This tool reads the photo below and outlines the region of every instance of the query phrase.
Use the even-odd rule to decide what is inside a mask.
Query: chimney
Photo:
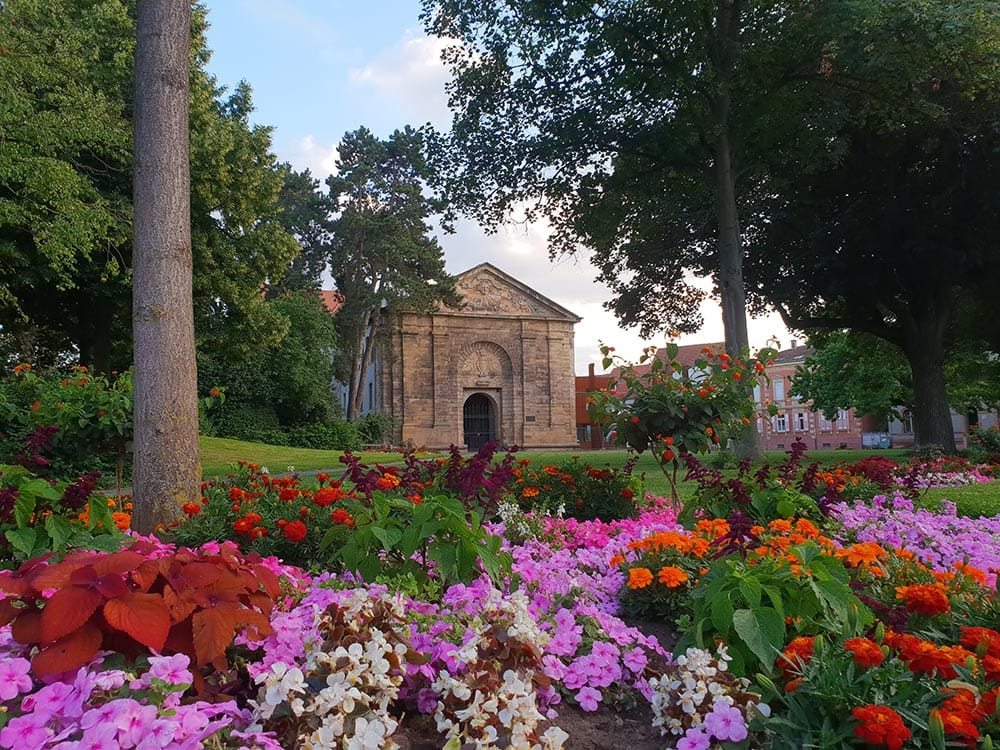
[[[796,339],[791,339],[790,346],[791,350],[797,347],[797,343]]]

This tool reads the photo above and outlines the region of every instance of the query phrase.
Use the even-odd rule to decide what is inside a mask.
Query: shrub
[[[38,372],[29,365],[18,365],[10,376],[0,380],[0,423],[6,425],[0,444],[0,461],[20,463],[36,472],[43,472],[57,476],[71,476],[96,470],[116,472],[120,479],[129,459],[127,445],[132,435],[132,383],[130,371],[110,377],[90,372],[86,367],[73,366],[66,371]]]
[[[626,445],[640,453],[649,449],[671,485],[672,500],[677,503],[677,474],[683,455],[707,451],[715,445],[725,446],[728,440],[737,439],[745,433],[756,413],[752,392],[754,385],[766,377],[764,362],[777,353],[772,349],[761,350],[756,357],[745,356],[737,358],[705,348],[693,367],[682,366],[677,360],[679,347],[671,341],[661,351],[665,356],[657,356],[657,347],[647,348],[636,366],[612,355],[612,347],[602,347],[603,365],[606,369],[618,361],[619,383],[588,396],[588,407],[592,420],[598,424],[613,424],[613,438],[621,445]],[[777,408],[769,405],[768,409],[776,413]]]
[[[326,450],[337,450],[344,451],[361,449],[362,440],[355,424],[339,421],[332,422],[303,425],[287,429],[286,433],[287,437],[283,444],[296,447]]]
[[[376,445],[387,444],[392,441],[394,424],[393,416],[386,414],[380,414],[372,412],[365,415],[353,423],[357,431],[361,444],[366,445]]]
[[[530,462],[524,461],[514,470],[516,479],[512,487],[514,494],[525,509],[543,512],[549,511],[580,520],[595,520],[611,521],[633,516],[637,513],[636,497],[643,497],[641,482],[631,474],[635,461],[628,461],[621,469],[612,467],[596,468],[580,461],[578,457],[573,457],[556,466],[546,465],[537,470],[530,466]]]
[[[975,460],[991,464],[1000,464],[1000,427],[995,425],[987,429],[976,426],[970,429],[969,434],[970,446]]]

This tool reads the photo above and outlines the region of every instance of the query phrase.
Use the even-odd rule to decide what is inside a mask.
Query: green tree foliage
[[[428,222],[435,204],[423,194],[427,174],[423,133],[408,126],[381,140],[364,127],[346,134],[339,145],[338,174],[327,178],[331,199],[340,211],[334,222],[330,263],[337,288],[346,301],[334,319],[339,339],[338,378],[349,387],[347,418],[352,420],[360,416],[366,379],[377,346],[384,342],[386,327],[397,313],[407,311],[430,312],[440,300],[452,306],[459,304],[452,277],[445,272],[442,250],[430,233]]]
[[[748,348],[738,199],[742,186],[764,160],[774,163],[784,141],[806,142],[821,130],[816,123],[799,124],[782,118],[803,89],[801,80],[817,69],[819,53],[805,47],[793,32],[801,3],[751,0],[656,3],[574,1],[565,3],[462,0],[424,0],[424,19],[430,32],[459,41],[444,55],[454,74],[450,89],[454,119],[452,132],[435,154],[456,208],[494,228],[527,201],[529,218],[544,214],[555,228],[551,252],[574,252],[581,244],[593,250],[600,277],[615,293],[609,306],[625,324],[641,324],[645,333],[670,330],[694,332],[702,325],[696,304],[705,294],[691,282],[690,272],[713,277],[723,304],[727,350],[733,357]],[[798,103],[797,116],[806,117],[810,108]],[[782,45],[799,53],[779,56]]]
[[[949,333],[959,306],[996,298],[1000,288],[1000,253],[995,238],[1000,230],[1000,103],[995,86],[1000,79],[1000,16],[996,4],[972,0],[946,4],[895,0],[883,3],[845,2],[830,28],[824,83],[831,107],[845,109],[848,115],[827,148],[840,156],[832,168],[789,174],[761,197],[748,235],[754,286],[781,311],[789,326],[807,330],[847,328],[872,334],[900,348],[912,371],[914,425],[918,444],[954,449],[945,378]]]
[[[132,91],[135,20],[135,0],[6,0],[0,7],[0,185],[0,320],[6,345],[24,359],[57,364],[68,350],[105,371],[131,362]],[[298,250],[278,200],[285,183],[270,153],[270,129],[249,124],[250,88],[242,83],[228,98],[206,71],[205,11],[196,6],[192,22],[190,84],[192,241],[195,267],[194,294],[199,345],[247,353],[255,342],[280,339],[282,318],[271,313],[259,294],[262,283],[281,277]],[[231,324],[253,332],[250,337],[229,336]]]
[[[791,394],[803,402],[811,400],[815,408],[823,412],[827,419],[833,420],[841,408],[855,408],[860,414],[869,414],[885,419],[900,408],[912,408],[913,399],[912,380],[909,366],[898,347],[874,336],[842,330],[811,336],[808,343],[816,349],[797,370],[792,382]]]
[[[797,371],[793,380],[792,393],[802,402],[809,400],[830,420],[840,408],[855,408],[861,413],[887,419],[903,409],[914,410],[913,380],[909,362],[899,347],[869,334],[842,330],[819,333],[808,340],[815,351]],[[960,336],[957,332],[948,340],[944,373],[949,405],[962,414],[993,408],[1000,400],[1000,364],[985,342],[970,336]]]
[[[277,429],[328,421],[338,416],[338,406],[333,399],[333,355],[337,344],[333,320],[315,293],[301,291],[282,295],[267,302],[270,312],[286,320],[287,333],[278,343],[258,347],[252,357],[235,360],[209,352],[203,352],[199,359],[198,371],[201,390],[204,394],[217,387],[222,388],[227,396],[225,402],[212,411],[210,418],[216,431],[231,437],[248,437],[247,430]]]
[[[286,230],[295,237],[301,249],[299,253],[293,258],[285,276],[269,287],[268,294],[272,296],[290,291],[319,289],[321,277],[328,265],[330,249],[332,222],[335,207],[328,194],[322,192],[320,182],[312,176],[308,168],[302,172],[295,172],[289,164],[282,164],[277,168],[284,182],[279,197],[281,210],[279,220]]]

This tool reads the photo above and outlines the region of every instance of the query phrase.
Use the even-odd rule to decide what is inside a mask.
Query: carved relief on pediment
[[[501,379],[511,366],[509,356],[499,345],[489,342],[477,342],[464,349],[459,358],[459,371],[463,377],[475,381],[492,381]]]
[[[464,299],[464,311],[521,315],[543,313],[542,308],[526,297],[520,292],[487,273],[482,273],[471,279],[464,279],[457,285],[457,289]]]

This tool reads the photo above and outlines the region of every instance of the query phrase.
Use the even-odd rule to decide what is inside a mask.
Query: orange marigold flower
[[[622,489],[621,494],[622,497],[628,500],[633,499],[634,495],[634,491],[630,488],[627,487]]]
[[[855,663],[866,668],[880,665],[884,659],[884,654],[880,646],[875,642],[863,637],[855,637],[844,642],[844,648],[851,652]]]
[[[897,599],[903,601],[905,605],[910,611],[931,616],[945,613],[950,611],[950,603],[944,591],[938,585],[922,584],[916,584],[909,586],[896,587]]]
[[[776,519],[769,522],[768,527],[772,532],[786,534],[792,532],[792,525],[789,520],[781,518],[782,519]]]
[[[279,491],[279,499],[284,502],[291,502],[297,499],[300,494],[298,490],[290,487],[285,487]]]
[[[526,498],[530,498],[538,496],[540,490],[536,487],[528,486],[529,487],[524,487],[521,493],[522,497]]]
[[[801,636],[792,640],[784,650],[776,663],[786,678],[790,678],[797,675],[802,666],[808,663],[813,654],[814,642],[814,636]]]
[[[659,582],[668,588],[676,588],[684,584],[688,579],[687,573],[680,568],[675,566],[664,566],[658,571],[657,578]]]
[[[663,452],[661,457],[664,462],[668,462],[673,460],[675,456],[674,452],[668,449]]]
[[[625,557],[619,554],[612,557],[609,561],[609,565],[612,567],[616,567],[621,564],[625,562]]]
[[[330,479],[330,475],[325,472],[321,472],[316,475],[317,480],[321,485]]]
[[[186,503],[181,507],[184,513],[189,516],[193,516],[198,515],[201,511],[201,505],[194,503]]]
[[[122,531],[125,531],[129,529],[131,521],[131,515],[123,512],[112,512],[112,518],[117,528]]]
[[[292,543],[297,543],[302,541],[307,535],[307,528],[302,521],[297,520],[286,524],[282,530],[285,538]]]
[[[313,497],[313,501],[317,506],[324,507],[328,506],[342,499],[346,496],[342,489],[330,486],[332,487],[322,487],[316,491]]]
[[[351,527],[355,526],[355,522],[348,511],[342,508],[340,508],[332,512],[330,517],[333,522],[340,525],[345,525]]]
[[[986,585],[987,579],[986,573],[980,569],[964,563],[960,561],[956,561],[951,564],[961,574],[974,580],[981,585]]]
[[[879,544],[870,541],[855,544],[843,549],[840,549],[835,553],[837,557],[843,559],[852,567],[858,567],[862,565],[873,565],[885,557],[887,553]]]
[[[996,657],[1000,657],[1000,632],[989,628],[981,627],[974,627],[962,626],[960,641],[961,645],[978,652],[982,648],[981,653],[988,654]]]
[[[648,586],[652,583],[653,579],[652,573],[649,569],[642,567],[629,569],[629,578],[627,583],[628,587],[634,590],[644,588]]]
[[[244,534],[249,532],[253,526],[253,522],[245,517],[243,517],[234,522],[233,528],[236,533]]]
[[[855,728],[855,735],[864,742],[891,750],[901,750],[904,742],[912,737],[912,733],[904,724],[899,714],[889,707],[871,704],[853,709],[852,716],[861,723]]]

